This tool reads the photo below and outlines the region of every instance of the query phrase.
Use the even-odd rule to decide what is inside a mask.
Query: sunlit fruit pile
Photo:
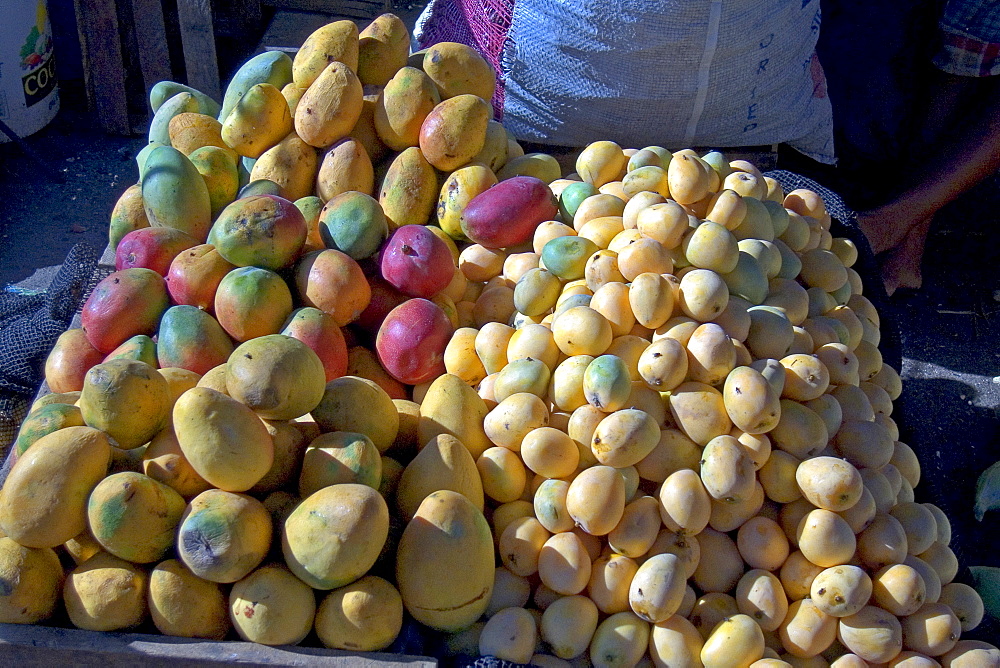
[[[359,651],[392,650],[407,617],[438,634],[428,651],[544,665],[658,666],[998,666],[1000,650],[959,636],[981,623],[985,607],[974,589],[958,582],[948,519],[935,505],[913,501],[921,466],[891,417],[901,378],[879,355],[880,319],[853,267],[859,252],[849,239],[833,237],[824,201],[809,189],[788,192],[748,162],[712,153],[594,142],[579,152],[571,175],[548,153],[525,153],[490,111],[497,76],[475,50],[450,42],[410,55],[406,27],[386,14],[361,31],[348,20],[317,29],[293,59],[278,51],[253,57],[234,76],[222,104],[174,82],[153,87],[150,144],[138,156],[140,180],[119,198],[109,228],[117,266],[82,306],[82,326],[62,334],[45,367],[50,393],[36,401],[14,445],[17,459],[0,494],[0,622],[62,621],[97,632],[137,628],[193,638],[239,638],[269,645],[308,643]]]

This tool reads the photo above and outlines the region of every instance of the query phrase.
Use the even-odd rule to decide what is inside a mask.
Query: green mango
[[[30,413],[22,423],[14,447],[18,458],[35,442],[40,438],[44,436],[66,427],[85,425],[80,408],[74,405],[55,403],[39,407]]]
[[[229,204],[236,199],[239,188],[239,176],[236,162],[228,151],[214,146],[206,146],[195,150],[188,157],[205,180],[210,195],[211,209],[213,220]]]
[[[201,309],[190,305],[177,305],[167,309],[159,325],[157,356],[161,368],[174,367],[183,368],[203,375],[209,370],[226,362],[234,349],[233,341],[214,317]]]
[[[216,117],[221,112],[221,105],[206,94],[188,86],[168,80],[157,82],[149,91],[149,105],[154,113],[169,99],[182,92],[190,93],[197,99],[200,113]]]
[[[581,181],[569,184],[563,189],[559,199],[559,209],[564,221],[571,225],[578,208],[584,199],[598,193],[597,188],[591,184],[586,182]]]
[[[226,90],[222,106],[217,119],[223,124],[238,102],[250,88],[259,83],[268,83],[274,86],[279,90],[292,81],[292,59],[285,53],[281,51],[269,51],[254,56],[244,63],[233,76]]]
[[[145,167],[141,183],[141,191],[144,209],[151,225],[175,228],[187,233],[202,244],[206,239],[212,223],[210,195],[205,181],[195,166],[184,154],[171,146],[160,146],[150,152],[145,162]]]
[[[341,251],[356,260],[361,260],[372,256],[377,252],[388,235],[388,222],[379,202],[367,194],[357,191],[346,191],[329,200],[319,216],[319,233],[327,247]]]
[[[255,195],[268,195],[281,196],[281,187],[276,183],[267,179],[258,179],[250,182],[240,188],[237,199],[241,199],[247,197]]]
[[[553,238],[544,244],[540,258],[546,269],[559,278],[569,281],[579,279],[584,277],[587,262],[591,256],[599,250],[598,246],[588,238],[573,235]]]
[[[135,159],[138,167],[139,177],[139,182],[140,184],[145,171],[146,162],[151,152],[156,148],[167,145],[159,142],[151,142],[141,149],[137,154]]]
[[[737,259],[736,266],[731,272],[720,274],[729,289],[730,294],[743,298],[755,305],[761,305],[767,297],[769,285],[766,275],[755,257],[746,251],[739,250]]]
[[[182,92],[169,99],[161,105],[155,113],[150,125],[148,136],[150,143],[157,143],[170,146],[169,125],[172,118],[180,113],[193,112],[199,112],[199,103],[192,93]]]
[[[587,402],[605,412],[613,412],[625,407],[631,393],[631,379],[628,367],[622,359],[615,355],[605,354],[594,359],[586,368],[583,379],[583,389]]]
[[[128,339],[111,352],[104,360],[104,363],[114,359],[126,359],[140,361],[150,365],[154,368],[157,368],[157,361],[156,344],[150,336],[143,334],[139,334]]]

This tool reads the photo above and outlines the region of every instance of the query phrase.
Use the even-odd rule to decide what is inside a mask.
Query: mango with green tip
[[[270,547],[273,533],[270,515],[261,502],[250,496],[217,489],[209,489],[192,499],[186,508],[177,531],[177,549],[181,562],[196,575],[205,580],[218,583],[232,583],[246,576],[262,562]]]
[[[163,80],[153,85],[149,92],[149,102],[151,110],[155,113],[163,103],[181,92],[186,92],[191,94],[197,99],[199,106],[198,112],[217,117],[221,109],[221,105],[209,96],[191,87],[173,81]]]
[[[391,163],[380,187],[378,200],[386,219],[390,231],[408,225],[423,225],[427,223],[433,211],[439,192],[437,175],[435,170],[417,147],[413,146],[402,151]]]
[[[166,311],[160,324],[156,354],[160,367],[178,367],[203,375],[213,368],[226,362],[234,347],[232,340],[218,322],[206,311],[190,305],[176,305]]]
[[[768,284],[767,277],[756,258],[748,252],[740,250],[737,255],[736,266],[729,272],[721,274],[723,280],[728,287],[731,294],[744,299],[754,305],[761,305],[768,296]]]
[[[290,266],[298,257],[307,235],[307,226],[300,210],[290,201],[282,197],[271,195],[256,195],[240,198],[225,208],[219,215],[208,238],[223,258],[237,267],[247,267],[251,266],[272,270],[279,270]]]
[[[74,426],[84,426],[84,421],[79,407],[69,404],[52,403],[33,409],[21,424],[14,445],[15,454],[19,457],[34,443],[42,437],[64,428]]]
[[[615,355],[606,354],[597,357],[588,365],[583,378],[583,390],[588,403],[606,413],[611,413],[624,407],[631,393],[631,380],[629,370],[624,361]]]
[[[241,98],[255,85],[261,83],[268,83],[280,91],[285,85],[292,82],[293,61],[289,55],[282,51],[266,51],[251,58],[241,65],[230,81],[225,93],[222,106],[217,119],[224,123]]]
[[[215,316],[219,323],[234,340],[242,342],[255,337],[278,333],[294,307],[291,292],[285,281],[275,272],[257,267],[238,267],[225,275],[220,282],[216,291],[214,304]]]
[[[129,359],[143,362],[155,368],[158,367],[156,344],[148,335],[141,334],[130,338],[124,342],[104,358],[103,363],[115,359]]]
[[[175,544],[176,530],[186,507],[185,501],[174,489],[143,474],[134,472],[123,472],[110,475],[95,487],[88,500],[88,525],[92,534],[105,550],[131,563],[149,563],[160,560]]]
[[[157,109],[150,123],[148,134],[149,143],[157,143],[165,145],[172,145],[169,130],[169,126],[172,119],[182,113],[198,113],[200,108],[197,98],[189,92],[180,92],[167,100]]]
[[[373,256],[388,236],[389,224],[381,204],[374,198],[362,192],[350,191],[336,196],[327,202],[320,214],[319,227],[320,234],[327,248],[339,250],[357,261]]]
[[[236,198],[239,190],[239,176],[237,162],[233,157],[231,151],[214,146],[206,146],[195,150],[188,155],[189,159],[204,179],[209,195],[212,219],[216,218],[221,211]]]
[[[151,142],[142,148],[136,155],[135,160],[137,165],[139,176],[139,182],[140,184],[144,175],[146,163],[150,154],[154,149],[168,145],[160,142]]]
[[[314,589],[329,590],[347,585],[365,575],[375,563],[387,540],[389,531],[389,513],[387,504],[379,492],[368,485],[345,483],[324,487],[304,499],[287,518],[282,529],[282,551],[286,563],[295,575]]]
[[[204,242],[211,226],[211,200],[206,182],[189,158],[173,147],[161,146],[152,150],[145,161],[141,183],[141,193],[146,216],[152,226],[172,227],[188,234],[200,243]]]
[[[592,184],[585,181],[580,181],[569,184],[565,187],[560,194],[559,201],[559,211],[564,221],[572,221],[581,203],[589,197],[598,194],[597,188]]]
[[[293,120],[286,100],[278,88],[268,83],[259,83],[250,87],[233,108],[223,123],[221,135],[226,144],[242,156],[258,158],[268,149],[277,144],[293,130]]]

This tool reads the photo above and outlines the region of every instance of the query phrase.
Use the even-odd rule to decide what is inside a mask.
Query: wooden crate
[[[230,64],[223,58],[220,68],[220,52],[232,58],[244,58],[251,53],[265,27],[264,10],[259,0],[230,0],[214,3],[210,0],[74,0],[88,99],[91,107],[97,114],[101,127],[111,134],[145,133],[151,115],[147,100],[148,90],[158,81],[168,79],[186,83],[221,101],[224,77]]]
[[[273,647],[238,641],[206,641],[140,633],[104,633],[65,628],[30,625],[0,624],[0,654],[7,666],[37,666],[68,665],[98,668],[213,667],[234,664],[265,666],[315,666],[327,668],[344,668],[348,666],[379,668],[431,668],[438,664],[433,658],[389,653],[359,653],[299,646]]]

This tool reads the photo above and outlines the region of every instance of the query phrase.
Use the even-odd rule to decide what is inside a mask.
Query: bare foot
[[[858,213],[858,224],[871,246],[873,253],[877,254],[889,251],[902,243],[911,229],[920,222],[898,216],[890,207],[886,206],[863,212]]]
[[[924,249],[932,218],[927,218],[911,228],[899,244],[886,253],[882,266],[882,276],[887,295],[891,295],[899,288],[919,289],[922,285],[922,275],[921,266]]]

